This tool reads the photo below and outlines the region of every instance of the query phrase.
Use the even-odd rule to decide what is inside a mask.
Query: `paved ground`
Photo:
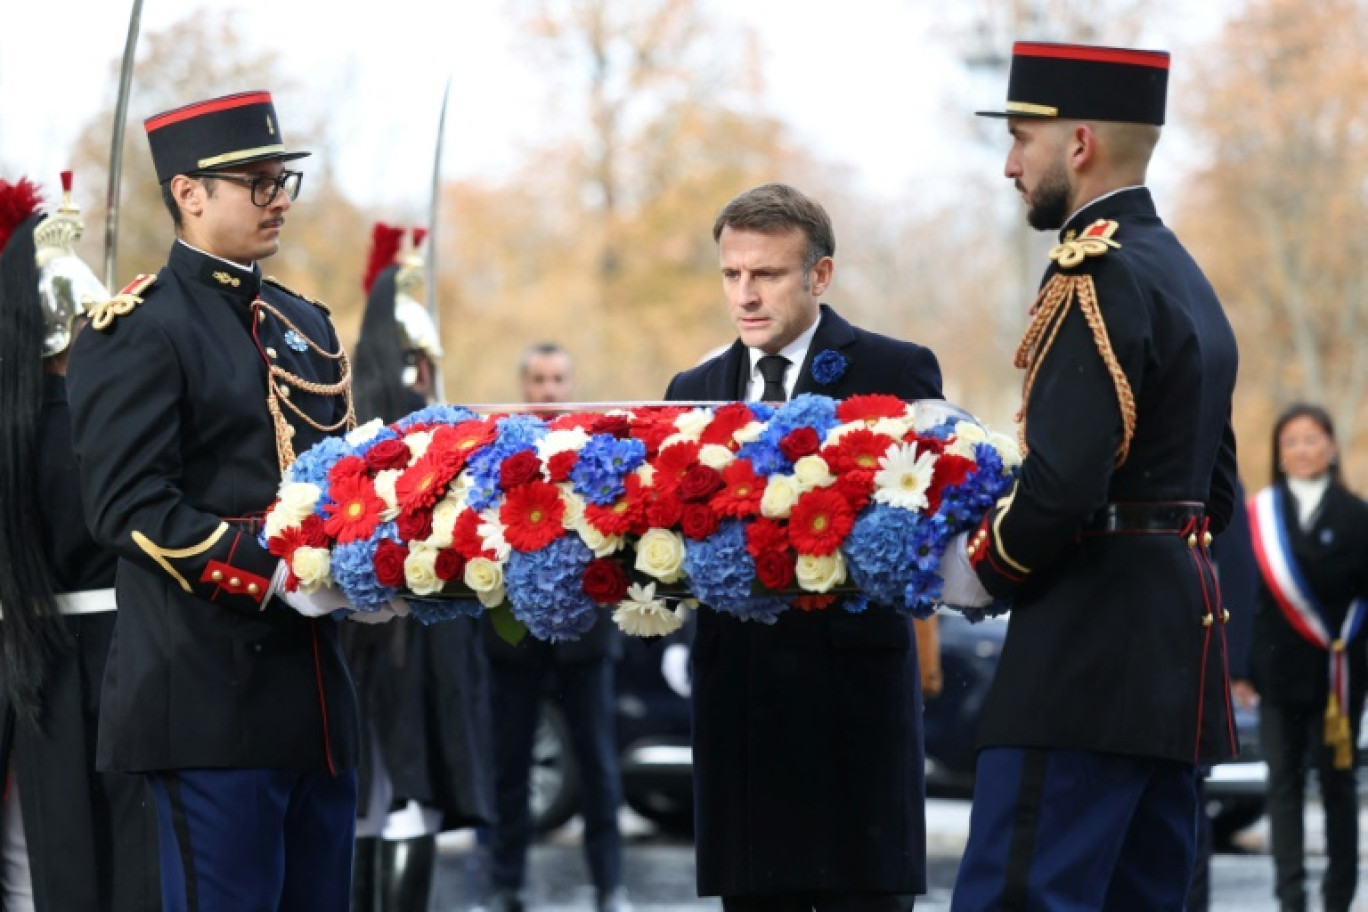
[[[623,877],[636,912],[691,912],[720,909],[718,902],[695,896],[692,844],[658,832],[647,822],[626,811],[622,823],[627,843]],[[587,887],[576,821],[534,846],[530,860],[529,907],[536,912],[574,912],[592,908],[593,892]],[[1271,897],[1271,862],[1266,853],[1267,835],[1266,819],[1238,837],[1242,854],[1219,854],[1213,861],[1212,912],[1271,912],[1277,908]],[[917,903],[918,910],[946,910],[967,831],[968,802],[933,800],[928,802],[929,894]],[[454,912],[479,906],[479,855],[468,832],[443,836],[441,861],[432,907],[433,912]],[[1308,851],[1313,885],[1324,867],[1321,814],[1314,805],[1308,811]],[[1368,912],[1367,887],[1354,909]],[[1368,866],[1361,867],[1361,883],[1368,884]],[[1368,811],[1362,821],[1368,825]]]

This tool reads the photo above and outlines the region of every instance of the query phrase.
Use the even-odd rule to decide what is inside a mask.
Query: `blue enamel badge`
[[[301,334],[291,328],[284,335],[284,341],[291,349],[297,352],[305,352],[309,347],[309,343]]]

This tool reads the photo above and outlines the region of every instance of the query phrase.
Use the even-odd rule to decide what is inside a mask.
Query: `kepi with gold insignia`
[[[1014,43],[1005,109],[1001,111],[978,111],[978,116],[1044,118],[1112,121],[1160,125],[1164,124],[1170,56],[1167,52],[1079,45],[1021,41]]]
[[[306,151],[287,150],[270,92],[252,91],[224,96],[190,104],[147,118],[144,123],[159,183],[165,183],[177,175],[226,168],[264,160],[288,161],[311,155]]]

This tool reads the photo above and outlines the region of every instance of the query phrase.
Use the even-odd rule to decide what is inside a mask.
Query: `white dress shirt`
[[[783,382],[787,398],[792,399],[799,374],[821,320],[820,314],[810,327],[776,354],[786,358],[789,362],[786,368]],[[757,366],[759,361],[767,353],[757,348],[748,348],[750,369],[746,397],[746,401],[758,401],[762,399],[765,381]]]

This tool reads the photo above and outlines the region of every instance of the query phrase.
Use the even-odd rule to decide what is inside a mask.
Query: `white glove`
[[[985,606],[992,602],[992,597],[982,585],[969,561],[966,548],[968,533],[964,531],[951,540],[941,560],[940,569],[944,583],[940,602],[952,607],[965,608],[977,608]]]
[[[283,589],[276,594],[284,603],[302,615],[313,618],[326,616],[339,609],[350,608],[350,604],[340,590],[333,585],[317,589],[311,593],[300,591],[290,592]]]
[[[345,619],[351,621],[370,625],[387,623],[397,615],[387,606],[373,611],[367,611],[355,610],[348,612]]]
[[[676,643],[666,647],[663,652],[661,662],[662,675],[670,689],[682,697],[689,698],[691,691],[691,682],[688,665],[689,661],[689,647],[683,644]]]

